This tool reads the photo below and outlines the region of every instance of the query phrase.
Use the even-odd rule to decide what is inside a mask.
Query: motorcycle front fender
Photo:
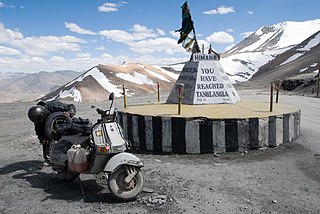
[[[135,166],[140,168],[144,166],[143,162],[137,157],[134,155],[130,153],[124,152],[120,153],[115,155],[109,160],[104,168],[104,171],[107,172],[112,172],[122,165],[126,165]]]

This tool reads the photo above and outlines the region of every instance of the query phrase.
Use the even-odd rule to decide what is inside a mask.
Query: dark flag
[[[186,1],[181,8],[182,10],[182,27],[178,30],[176,31],[180,32],[180,39],[178,40],[178,44],[182,43],[187,37],[189,34],[193,29],[193,24],[191,18],[191,16],[187,1]]]
[[[181,6],[182,12],[182,27],[178,30],[175,32],[180,32],[180,37],[178,41],[178,44],[182,43],[182,46],[189,52],[195,53],[200,52],[200,50],[196,39],[194,27],[189,8],[187,1]],[[193,37],[189,37],[188,35],[192,32],[194,33]]]

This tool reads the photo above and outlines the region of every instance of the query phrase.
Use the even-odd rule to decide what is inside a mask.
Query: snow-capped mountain
[[[112,91],[118,97],[122,96],[123,90],[123,84],[126,89],[127,96],[129,96],[146,93],[155,93],[157,90],[157,83],[159,82],[162,91],[170,91],[179,75],[174,69],[166,69],[159,67],[154,67],[149,65],[136,63],[125,63],[121,65],[101,65],[101,64],[90,69],[70,82],[41,98],[42,100],[61,99],[70,99],[74,101],[100,101],[105,100]]]
[[[320,30],[307,39],[285,52],[279,55],[273,60],[259,68],[259,69],[253,76],[251,80],[259,79],[260,80],[275,80],[277,79],[282,80],[287,78],[305,73],[312,73],[318,71],[318,67],[320,52]]]
[[[313,20],[302,22],[293,22],[289,21],[259,28],[258,30],[247,37],[238,44],[222,55],[221,63],[226,71],[230,76],[230,79],[237,82],[249,80],[259,69],[259,68],[275,59],[279,55],[289,50],[302,43],[314,34],[320,30],[320,18],[315,20]],[[316,44],[313,43],[309,46],[316,45]],[[298,55],[294,56],[298,58]],[[289,60],[295,60],[293,58]]]

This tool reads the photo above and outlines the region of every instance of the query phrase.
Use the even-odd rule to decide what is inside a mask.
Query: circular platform
[[[124,110],[119,112],[119,121],[123,129],[125,137],[132,142],[134,147],[141,150],[162,153],[190,154],[230,152],[251,150],[266,147],[275,147],[283,143],[293,142],[300,134],[300,110],[296,107],[283,104],[274,104],[272,113],[269,110],[269,103],[246,100],[243,100],[234,104],[196,105],[182,105],[180,115],[178,115],[178,105],[160,103],[129,106]]]

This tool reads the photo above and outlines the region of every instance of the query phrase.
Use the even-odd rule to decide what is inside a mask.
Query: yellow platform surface
[[[191,105],[181,104],[181,113],[182,114],[178,115],[178,104],[153,103],[134,105],[130,105],[122,111],[133,114],[148,116],[176,117],[188,118],[201,117],[209,118],[214,119],[237,119],[254,118],[256,117],[261,118],[276,115],[282,115],[287,113],[291,113],[299,111],[299,108],[290,105],[278,103],[273,103],[273,110],[274,111],[270,112],[270,102],[262,102],[251,100],[242,100],[234,104],[229,104],[195,105]]]

